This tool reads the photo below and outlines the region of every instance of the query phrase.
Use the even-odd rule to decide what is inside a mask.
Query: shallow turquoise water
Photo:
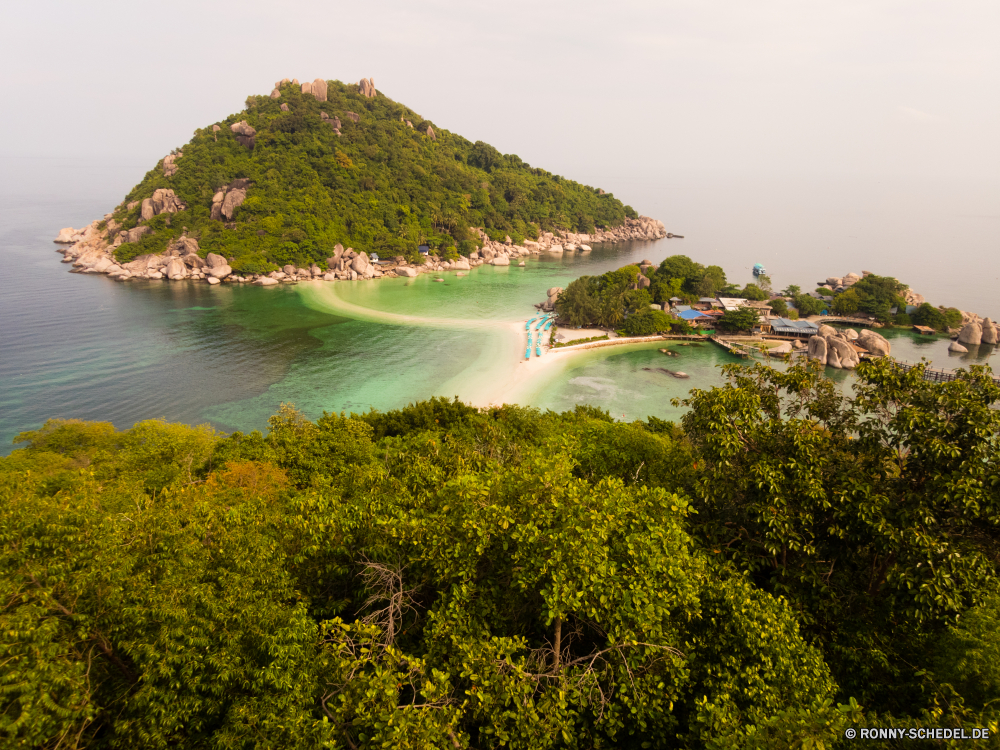
[[[524,339],[508,325],[532,317],[549,286],[564,286],[582,274],[597,274],[645,258],[654,261],[682,252],[711,263],[683,239],[595,248],[591,254],[531,257],[525,267],[479,267],[463,278],[447,272],[442,283],[425,274],[415,279],[267,288],[163,282],[116,283],[104,277],[68,274],[51,240],[61,226],[82,226],[116,203],[136,168],[89,165],[75,178],[60,167],[36,194],[26,190],[24,181],[0,203],[0,246],[6,271],[0,278],[0,453],[10,452],[15,433],[37,427],[49,417],[109,420],[122,429],[142,419],[160,418],[193,424],[208,422],[225,431],[261,428],[282,402],[294,403],[313,419],[323,412],[395,408],[433,395],[462,397],[485,390],[523,363]],[[561,359],[529,381],[520,402],[559,411],[586,402],[608,409],[616,418],[678,417],[670,399],[721,382],[718,365],[736,360],[712,345],[683,348],[681,358],[663,358],[652,344],[596,349]],[[990,360],[991,346],[960,356],[947,354],[947,340],[890,332],[897,358],[914,361],[925,355],[938,365],[952,367]],[[643,367],[665,367],[690,374],[685,381]],[[350,312],[333,308],[319,297],[332,293]],[[851,375],[831,372],[830,376],[849,386]]]

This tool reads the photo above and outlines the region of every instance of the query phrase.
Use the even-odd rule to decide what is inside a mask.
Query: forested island
[[[432,400],[387,413],[326,415],[312,423],[288,405],[270,420],[269,432],[231,435],[153,420],[117,432],[110,424],[54,420],[17,438],[22,447],[0,461],[0,736],[8,747],[350,748],[831,748],[849,727],[987,727],[996,733],[1000,719],[1000,451],[1000,389],[985,368],[973,367],[952,383],[934,384],[886,359],[860,363],[852,397],[844,397],[813,363],[774,369],[727,367],[728,384],[690,393],[680,425],[655,419],[620,424],[591,406],[560,414],[513,406],[476,409],[456,401]]]
[[[192,140],[163,158],[113,211],[84,229],[64,228],[56,241],[64,244],[65,261],[81,272],[107,274],[119,280],[201,279],[214,284],[230,281],[374,278],[425,263],[420,247],[439,263],[460,264],[460,271],[498,256],[508,258],[548,249],[559,253],[589,242],[667,237],[662,223],[640,215],[610,194],[545,171],[480,141],[473,143],[438,126],[380,92],[365,78],[359,85],[320,80],[304,83],[283,79],[269,95],[248,97],[243,111],[195,132]]]
[[[694,329],[685,320],[666,314],[672,308],[681,309],[707,302],[706,308],[723,298],[747,302],[747,309],[728,310],[711,323],[712,328],[730,332],[751,331],[761,318],[752,308],[795,319],[821,315],[844,317],[854,316],[878,326],[921,326],[941,332],[958,333],[971,323],[980,328],[980,336],[974,343],[998,343],[994,333],[983,338],[984,330],[992,330],[992,321],[953,307],[934,306],[894,277],[866,273],[830,279],[811,293],[805,293],[800,286],[794,285],[773,293],[769,277],[763,275],[742,286],[730,282],[721,266],[701,264],[684,255],[673,255],[656,264],[646,260],[596,276],[582,276],[560,290],[552,303],[559,316],[560,325],[574,327],[598,326],[609,329],[619,329],[626,336],[643,336],[658,333],[689,333]]]

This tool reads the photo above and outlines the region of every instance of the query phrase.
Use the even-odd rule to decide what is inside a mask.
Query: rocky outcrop
[[[990,318],[983,319],[982,328],[981,344],[996,345],[1000,340],[1000,332]]]
[[[827,343],[828,355],[827,364],[835,368],[839,367],[845,369],[853,369],[859,364],[860,360],[858,352],[844,339],[837,336],[827,338]]]
[[[177,165],[175,163],[176,159],[181,157],[183,153],[178,153],[176,154],[170,154],[163,159],[163,172],[166,177],[170,177],[177,173],[178,169]]]
[[[184,210],[188,207],[179,200],[172,189],[165,189],[161,188],[154,191],[153,196],[142,201],[141,208],[141,221],[147,221],[157,215],[164,213],[176,213]]]
[[[328,93],[328,84],[324,79],[316,78],[311,85],[311,93],[317,101],[327,101]]]
[[[123,232],[119,235],[122,240],[122,243],[132,243],[136,242],[144,236],[152,233],[152,228],[148,226],[139,226]]]
[[[426,131],[426,135],[433,141],[437,141],[437,137],[432,127],[429,124]]]
[[[346,117],[356,123],[360,122],[360,115],[350,111],[345,112]]]
[[[827,341],[823,336],[815,335],[809,338],[808,344],[807,357],[820,362],[825,365],[827,361],[828,352]]]
[[[250,181],[246,178],[238,178],[218,191],[213,197],[210,218],[219,221],[224,220],[231,221],[236,208],[245,201]]]
[[[216,133],[221,131],[221,127],[217,124],[212,125],[212,130],[215,134]]]
[[[85,230],[77,230],[71,227],[67,227],[60,230],[60,233],[54,241],[55,243],[64,244],[71,244],[77,242],[82,238],[81,233]]]
[[[368,98],[375,98],[377,95],[374,85],[374,78],[370,79],[362,78],[359,84],[359,90],[362,95]]]
[[[983,326],[977,321],[973,320],[965,324],[960,331],[958,338],[959,343],[967,345],[978,345],[982,343],[983,331]]]
[[[236,136],[238,142],[245,147],[252,149],[255,144],[255,140],[256,130],[247,123],[245,119],[230,126],[231,130]]]
[[[270,94],[270,98],[272,99],[276,99],[280,98],[281,94],[279,88],[275,87]]]
[[[859,335],[856,343],[870,353],[879,356],[889,356],[891,352],[891,346],[887,339],[881,335],[869,329],[864,329]]]

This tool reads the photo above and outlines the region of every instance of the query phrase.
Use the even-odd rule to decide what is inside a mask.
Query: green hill
[[[337,243],[387,255],[408,255],[421,243],[469,254],[482,242],[468,227],[483,227],[492,240],[536,238],[540,230],[594,231],[595,227],[615,227],[637,214],[612,196],[529,165],[482,142],[473,143],[434,124],[380,93],[366,97],[358,85],[328,80],[325,102],[293,83],[283,83],[273,96],[249,96],[244,111],[196,131],[192,140],[153,168],[115,211],[110,227],[125,240],[114,252],[123,263],[143,254],[161,252],[187,228],[203,250],[232,258],[235,271],[257,272],[289,263],[301,266],[327,258]],[[153,203],[143,219],[143,200]]]

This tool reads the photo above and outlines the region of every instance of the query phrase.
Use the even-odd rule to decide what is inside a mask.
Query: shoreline
[[[133,235],[141,229],[150,230],[146,224],[124,232],[110,213],[103,218],[79,230],[69,227],[63,228],[54,242],[61,246],[56,250],[64,256],[62,262],[72,264],[72,273],[101,274],[120,282],[136,279],[161,280],[202,280],[213,286],[225,283],[248,283],[260,286],[271,286],[302,281],[351,281],[401,277],[415,277],[420,274],[450,271],[468,272],[483,264],[498,266],[523,265],[525,258],[545,252],[556,254],[590,252],[590,243],[611,244],[634,240],[653,241],[678,236],[667,232],[662,222],[645,216],[634,219],[626,218],[619,227],[598,229],[592,234],[556,230],[540,232],[537,240],[525,240],[516,246],[508,236],[504,242],[490,240],[482,229],[472,228],[482,243],[478,250],[449,262],[430,255],[423,264],[410,264],[400,255],[389,261],[371,261],[367,253],[337,245],[332,256],[326,259],[326,270],[314,262],[307,268],[286,265],[282,269],[264,274],[240,274],[229,265],[238,261],[202,249],[195,238],[184,233],[160,253],[143,255],[121,264],[113,254],[123,242],[138,240],[143,234]]]

